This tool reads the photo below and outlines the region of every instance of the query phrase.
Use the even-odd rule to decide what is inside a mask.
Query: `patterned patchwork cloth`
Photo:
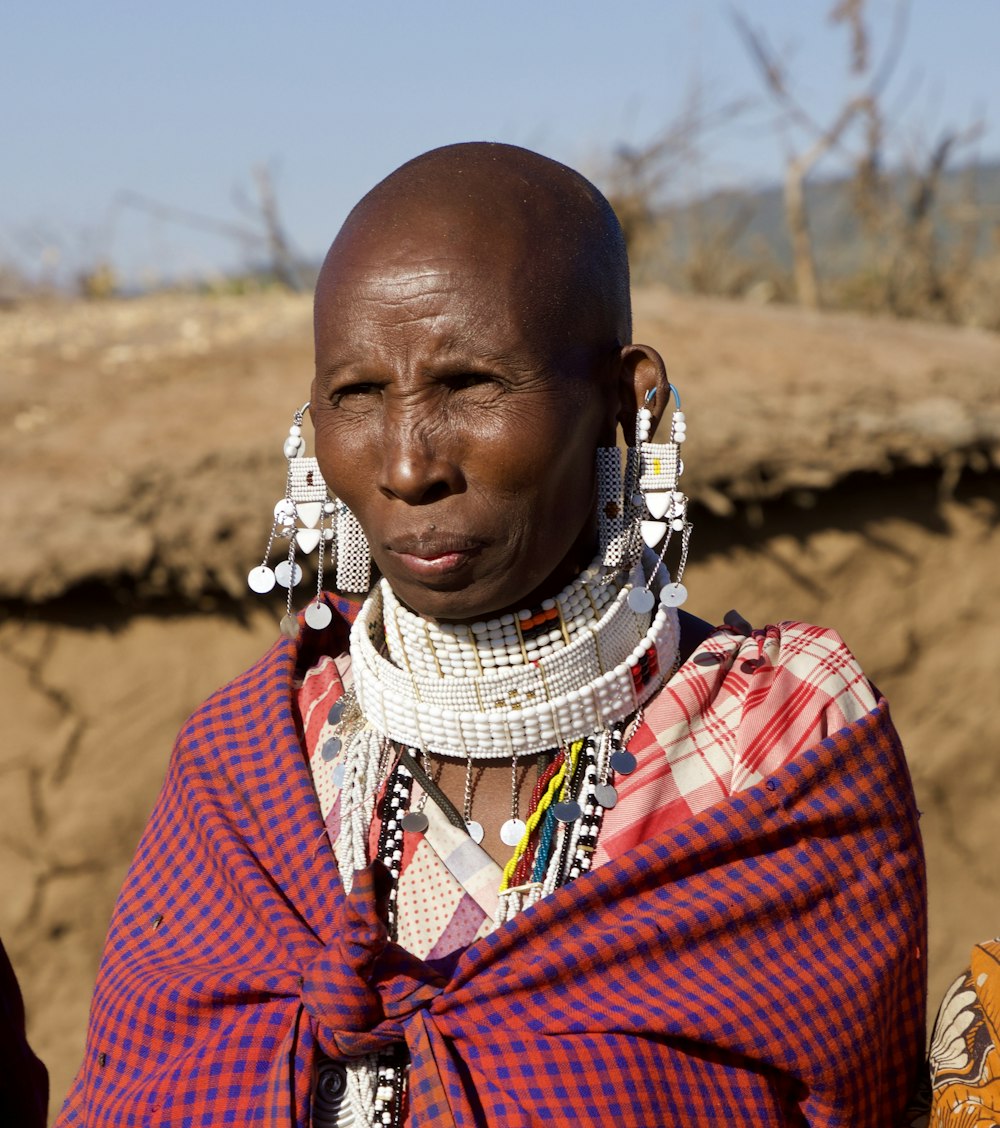
[[[493,929],[497,910],[497,896],[502,875],[499,865],[461,829],[452,826],[435,803],[427,801],[422,808],[430,821],[425,833],[404,833],[398,894],[398,943],[410,953],[428,961],[443,961]],[[325,752],[339,731],[328,715],[351,682],[349,656],[341,655],[336,660],[326,655],[305,675],[295,694],[303,722],[304,740],[321,811],[332,847],[340,830],[340,790],[343,744],[336,755]],[[369,856],[375,856],[381,824],[378,808],[369,833]],[[415,784],[411,802],[420,804],[422,792]]]
[[[282,639],[257,666],[212,697],[182,731],[166,782],[116,907],[94,998],[85,1062],[58,1124],[189,1126],[251,1123],[308,1128],[315,1051],[343,1061],[405,1040],[412,1059],[408,1123],[435,1126],[802,1124],[858,1128],[898,1124],[916,1079],[923,1042],[926,929],[923,861],[909,775],[884,701],[872,702],[861,673],[836,635],[787,623],[744,637],[719,631],[701,647],[651,706],[631,746],[640,762],[602,834],[604,854],[591,872],[440,962],[434,934],[448,910],[414,926],[410,950],[387,940],[379,911],[384,877],[377,863],[357,875],[350,897],[343,894],[304,746],[316,748],[325,709],[300,700],[306,672],[346,648],[346,626],[338,619],[325,633],[305,632],[301,646]],[[446,842],[425,863],[449,857]],[[338,681],[326,664],[327,693]],[[415,848],[407,868],[423,865]]]

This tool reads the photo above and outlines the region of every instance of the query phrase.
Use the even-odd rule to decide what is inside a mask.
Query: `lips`
[[[482,542],[464,535],[435,532],[426,536],[403,536],[391,539],[385,546],[388,550],[408,572],[417,578],[428,579],[443,577],[464,568],[483,548]]]

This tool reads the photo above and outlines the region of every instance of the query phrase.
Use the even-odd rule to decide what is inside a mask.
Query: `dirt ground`
[[[244,575],[264,550],[267,515],[284,482],[281,447],[291,412],[307,399],[311,364],[309,301],[278,294],[234,299],[185,297],[25,308],[0,312],[0,514],[9,535],[0,546],[0,930],[24,987],[33,1044],[50,1068],[55,1110],[81,1057],[89,995],[114,897],[158,788],[176,729],[199,700],[256,658],[275,635],[277,607],[245,593]],[[686,482],[697,504],[688,579],[692,611],[716,622],[733,606],[754,623],[800,617],[837,626],[891,702],[908,753],[923,817],[931,896],[931,996],[935,1004],[977,940],[1000,932],[1000,879],[993,864],[1000,761],[988,711],[1000,667],[1000,338],[983,333],[690,299],[652,290],[637,297],[637,336],[661,347],[689,414]]]

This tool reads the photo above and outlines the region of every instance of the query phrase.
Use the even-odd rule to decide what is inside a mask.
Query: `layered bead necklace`
[[[368,864],[368,836],[379,792],[384,794],[377,854],[394,878],[388,906],[389,935],[395,938],[398,884],[405,833],[428,828],[422,806],[410,807],[415,774],[422,775],[422,805],[432,784],[420,766],[435,756],[466,761],[463,821],[473,839],[482,841],[482,827],[471,815],[471,774],[475,762],[511,760],[511,816],[501,829],[501,840],[513,850],[499,890],[497,926],[589,868],[605,812],[617,803],[616,777],[630,774],[637,764],[626,747],[646,703],[676,668],[679,649],[678,611],[668,603],[668,575],[649,554],[619,587],[598,561],[540,608],[512,613],[469,625],[429,622],[402,606],[385,579],[370,593],[351,631],[353,723],[345,726],[340,829],[334,847],[343,884],[349,892],[355,871]],[[347,1101],[360,1121],[382,1126],[400,1123],[406,1064],[390,1051],[348,1069]],[[519,818],[516,772],[519,760],[547,753],[552,757],[535,786],[526,821]]]
[[[368,723],[391,740],[443,756],[478,759],[515,758],[570,744],[637,711],[661,684],[663,673],[671,669],[678,647],[677,609],[653,600],[640,612],[629,605],[629,594],[648,586],[640,563],[618,591],[612,590],[598,567],[589,568],[553,600],[547,600],[538,611],[523,611],[472,625],[434,624],[410,612],[399,603],[384,579],[367,600],[351,631],[351,650],[358,703]],[[663,579],[655,576],[650,593],[659,594]]]

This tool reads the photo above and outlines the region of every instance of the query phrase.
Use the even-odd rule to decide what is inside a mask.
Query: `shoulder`
[[[851,718],[875,707],[877,697],[858,660],[837,631],[827,627],[795,620],[786,620],[754,629],[738,612],[730,611],[720,626],[713,628],[688,615],[688,623],[682,622],[682,664],[678,672],[679,681],[689,678],[709,679],[721,690],[737,694],[752,692],[759,699],[763,690],[793,692],[795,686],[801,686],[799,692],[839,699],[845,693],[856,702]]]
[[[827,627],[795,620],[785,620],[739,636],[733,662],[758,690],[766,686],[769,709],[781,709],[784,716],[801,708],[826,715],[826,726],[833,731],[860,719],[877,706],[878,697],[856,657],[837,631]]]
[[[275,739],[298,727],[296,690],[303,677],[326,656],[338,656],[348,649],[350,623],[337,604],[330,602],[335,612],[331,625],[320,631],[311,630],[300,623],[300,635],[294,640],[280,636],[266,653],[246,670],[215,691],[188,717],[179,734],[175,754],[198,755],[210,746],[216,756],[222,751],[235,755],[243,748]]]
[[[827,699],[843,713],[845,723],[858,719],[876,706],[878,697],[855,655],[835,629],[793,620],[787,620],[751,633],[744,649],[758,647],[761,652],[760,657],[773,666],[776,674],[775,684],[785,683],[790,691],[796,684],[816,696]]]
[[[767,770],[774,770],[791,761],[805,748],[865,719],[880,703],[855,656],[836,631],[809,623],[785,621],[755,629],[740,616],[729,612],[723,624],[702,637],[675,674],[646,709],[646,721],[659,744],[678,757],[693,747],[722,761],[733,791],[741,788]]]

